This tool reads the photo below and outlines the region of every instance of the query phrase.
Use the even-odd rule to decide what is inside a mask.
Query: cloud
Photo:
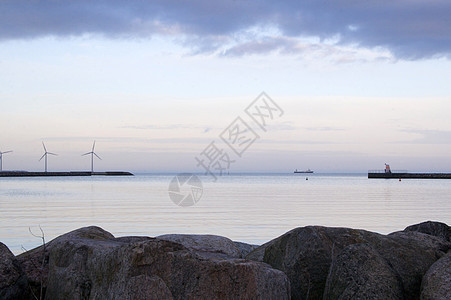
[[[293,144],[298,145],[333,145],[344,144],[341,142],[330,141],[322,140],[283,140],[267,139],[263,139],[258,143],[265,144],[273,144],[284,145],[282,144],[289,145]]]
[[[118,136],[116,137],[83,137],[75,136],[73,137],[46,137],[41,139],[45,141],[61,142],[65,143],[78,142],[85,142],[89,145],[94,140],[96,140],[97,144],[101,142],[110,143],[137,143],[150,144],[148,143],[157,144],[171,144],[175,143],[196,144],[209,144],[212,140],[211,138],[195,137],[187,138],[183,137],[163,138],[153,138],[131,137]],[[42,140],[36,140],[37,142]]]
[[[342,128],[328,127],[307,127],[309,128],[304,128],[305,130],[312,131],[342,131],[346,130]]]
[[[248,55],[258,55],[270,53],[277,53],[285,55],[308,57],[319,59],[327,59],[337,63],[349,63],[357,61],[365,61],[378,60],[393,61],[394,59],[391,53],[383,49],[374,49],[370,50],[363,48],[358,48],[340,45],[329,42],[310,42],[305,39],[299,38],[275,36],[264,36],[264,37],[234,45],[224,50],[221,54],[223,56],[234,57]]]
[[[194,129],[199,130],[203,133],[207,133],[214,129],[218,129],[219,128],[212,127],[205,125],[183,124],[170,124],[162,125],[149,124],[145,125],[132,125],[122,126],[118,128],[127,129],[148,130],[173,130]]]
[[[271,125],[268,125],[267,128],[268,130],[273,131],[278,131],[295,130],[299,128],[293,124],[293,122],[287,121],[283,122],[277,122]]]
[[[144,130],[151,129],[158,129],[165,130],[170,129],[168,130],[177,129],[200,129],[205,130],[205,126],[201,126],[189,124],[173,124],[161,125],[150,124],[146,125],[132,125],[122,126],[119,128],[130,129],[140,129]]]
[[[263,54],[278,50],[285,55],[294,49],[299,50],[298,45],[306,38],[312,38],[317,40],[316,44],[323,44],[329,40],[333,40],[335,45],[369,49],[387,49],[399,59],[418,59],[444,56],[449,58],[451,51],[451,36],[448,31],[451,26],[451,2],[447,0],[422,1],[418,0],[324,1],[274,1],[266,0],[256,1],[194,0],[190,2],[171,0],[142,1],[138,0],[122,1],[90,1],[86,0],[74,1],[36,1],[6,0],[0,2],[0,40],[36,38],[47,36],[69,37],[90,34],[99,35],[111,38],[147,38],[157,34],[173,37],[183,41],[198,53],[209,52],[227,53],[231,55],[247,55],[251,53]],[[276,35],[266,35],[270,38],[260,39],[258,32],[275,27]]]
[[[407,144],[451,144],[451,131],[441,130],[424,130],[410,129],[400,130],[403,132],[419,135],[422,137],[407,141],[403,141],[402,143]]]

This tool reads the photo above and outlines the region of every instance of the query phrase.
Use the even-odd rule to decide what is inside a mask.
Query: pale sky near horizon
[[[188,5],[181,1],[87,1],[67,2],[37,1],[4,1],[0,3],[0,151],[14,150],[4,156],[3,170],[43,170],[44,164],[39,159],[43,153],[41,141],[45,142],[49,151],[60,155],[49,157],[48,170],[81,170],[90,168],[90,159],[80,155],[91,150],[92,142],[96,139],[96,152],[103,159],[95,161],[95,170],[129,170],[137,172],[202,172],[194,159],[213,141],[227,150],[218,135],[238,116],[246,118],[244,110],[262,91],[266,92],[284,111],[283,116],[270,121],[266,132],[254,127],[260,138],[230,166],[230,172],[291,172],[295,169],[311,168],[318,172],[365,172],[369,169],[382,169],[386,161],[395,169],[451,172],[451,70],[450,1],[351,1],[283,1],[275,3],[268,1],[193,1]]]

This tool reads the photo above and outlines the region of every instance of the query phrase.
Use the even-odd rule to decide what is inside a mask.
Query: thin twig
[[[41,232],[41,236],[39,236],[33,233],[30,227],[29,226],[29,231],[32,236],[42,239],[43,253],[42,262],[40,270],[40,295],[39,299],[42,300],[43,298],[43,276],[45,263],[46,253],[45,254],[46,249],[45,234],[41,226],[39,224],[39,228]],[[33,294],[37,300],[37,297]]]
[[[36,300],[39,300],[37,296],[35,294],[33,290],[29,284],[29,286],[30,290],[33,296]]]

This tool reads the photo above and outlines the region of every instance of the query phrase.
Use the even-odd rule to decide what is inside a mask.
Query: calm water
[[[310,225],[341,226],[365,229],[382,233],[387,233],[402,229],[409,225],[427,220],[435,220],[451,224],[451,180],[389,180],[367,179],[366,174],[356,175],[338,175],[316,174],[307,176],[295,174],[247,175],[232,175],[221,177],[215,184],[207,177],[201,177],[205,188],[202,199],[193,207],[178,207],[168,197],[168,185],[174,175],[138,175],[134,177],[91,177],[51,178],[0,178],[0,240],[16,254],[40,245],[40,239],[32,236],[28,228],[39,234],[39,224],[45,232],[46,240],[83,226],[98,225],[116,236],[133,235],[155,236],[168,233],[190,233],[223,235],[235,240],[259,244],[274,238],[295,227]]]

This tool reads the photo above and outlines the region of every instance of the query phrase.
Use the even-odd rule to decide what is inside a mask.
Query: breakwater
[[[398,173],[394,172],[390,173],[370,172],[368,174],[368,178],[392,179],[451,179],[451,173],[406,173],[408,172],[402,173]]]
[[[111,171],[101,172],[79,171],[74,171],[52,172],[39,172],[17,171],[0,171],[0,177],[54,177],[61,176],[59,177],[76,176],[133,176],[133,174],[129,172],[123,171]]]

